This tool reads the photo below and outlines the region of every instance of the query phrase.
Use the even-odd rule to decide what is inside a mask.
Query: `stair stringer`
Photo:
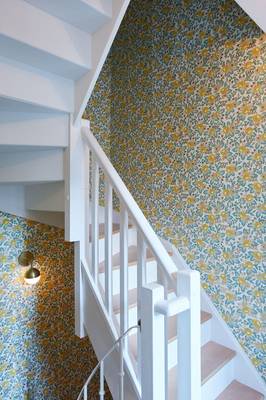
[[[81,292],[83,297],[83,304],[85,312],[83,314],[83,322],[85,330],[89,338],[98,359],[99,361],[104,355],[114,345],[117,338],[116,329],[111,318],[108,317],[99,291],[97,287],[94,283],[87,265],[86,261],[81,261],[82,275],[82,288]],[[107,359],[104,364],[104,371],[105,377],[114,400],[119,400],[119,348],[117,348]],[[131,362],[125,358],[124,362],[125,370],[124,380],[125,392],[127,395],[126,400],[136,400],[140,399],[139,395],[140,391],[139,384],[132,366]]]
[[[266,396],[266,386],[263,380],[240,344],[232,332],[228,325],[221,316],[218,310],[205,290],[201,287],[201,309],[212,314],[212,321],[211,332],[212,340],[224,346],[228,347],[236,352],[236,356],[234,360],[234,379],[238,380],[239,382],[249,386],[254,389],[262,393]],[[189,270],[190,268],[175,246],[167,240],[160,238],[167,250],[173,253],[172,257],[176,265],[179,270]]]
[[[94,33],[92,39],[92,54],[91,69],[78,80],[75,84],[75,101],[74,122],[75,124],[79,122],[85,109],[91,95],[94,87],[110,49],[128,7],[130,0],[113,0],[112,7],[112,17],[103,27]]]

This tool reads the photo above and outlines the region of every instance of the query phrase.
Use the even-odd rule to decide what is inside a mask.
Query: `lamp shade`
[[[19,255],[18,259],[19,265],[22,267],[29,267],[25,273],[24,276],[24,281],[28,284],[33,285],[39,282],[40,278],[40,272],[37,268],[33,267],[34,255],[29,251],[24,251]]]

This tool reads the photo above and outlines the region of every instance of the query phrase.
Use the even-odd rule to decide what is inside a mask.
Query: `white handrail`
[[[124,183],[104,152],[96,139],[88,127],[82,127],[82,133],[89,147],[92,151],[100,166],[103,168],[104,172],[108,177],[112,185],[133,219],[137,227],[141,232],[146,242],[151,249],[159,264],[163,269],[167,277],[171,281],[173,281],[172,271],[176,271],[176,266],[162,243],[132,196]]]

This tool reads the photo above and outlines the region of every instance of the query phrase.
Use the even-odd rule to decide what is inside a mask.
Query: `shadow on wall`
[[[88,374],[97,362],[94,352],[87,338],[81,340],[74,335],[74,289],[73,244],[64,242],[64,233],[61,229],[33,222],[25,219],[0,212],[0,400],[75,400]],[[31,250],[40,266],[41,280],[36,286],[25,285],[22,273],[17,264],[17,258],[21,251],[27,249]],[[97,381],[93,384],[90,399],[97,399]]]

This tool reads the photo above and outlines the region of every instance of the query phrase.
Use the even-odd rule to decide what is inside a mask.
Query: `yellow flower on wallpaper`
[[[256,114],[252,116],[252,121],[253,119],[254,124],[258,125],[262,123],[263,119],[263,116],[259,114]]]
[[[226,172],[231,173],[237,172],[236,171],[236,165],[232,164],[230,164],[226,166]]]
[[[242,172],[242,178],[246,181],[248,181],[252,179],[252,177],[250,171],[246,169],[245,168]]]
[[[239,89],[243,89],[243,90],[248,88],[249,86],[249,85],[248,81],[242,80],[238,81],[236,84],[236,88]]]
[[[246,303],[244,306],[243,304],[242,311],[244,314],[250,314],[251,313],[251,309]]]
[[[232,101],[229,102],[225,104],[227,105],[225,106],[227,111],[231,111],[234,110],[234,109],[236,105],[236,103]]]

